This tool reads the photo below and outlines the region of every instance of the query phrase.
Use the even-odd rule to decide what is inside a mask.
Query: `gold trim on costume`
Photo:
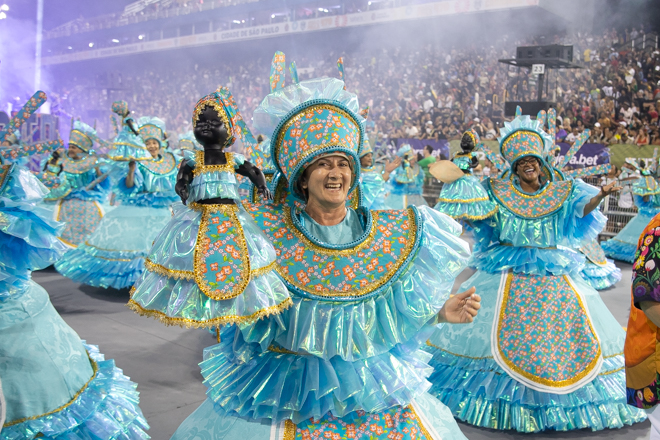
[[[416,412],[412,404],[411,404],[406,407],[414,414],[414,415],[423,434],[427,440],[433,440],[433,438],[430,434],[427,429],[423,424],[422,420]]]
[[[61,411],[68,407],[75,402],[78,398],[87,388],[92,381],[97,376],[98,370],[98,366],[96,362],[89,356],[89,352],[86,351],[89,360],[93,370],[93,374],[90,378],[83,386],[73,397],[70,401],[63,405],[53,410],[43,414],[27,417],[15,420],[10,422],[6,422],[2,427],[5,428],[16,425],[22,423],[26,421],[33,420],[53,414]]]
[[[141,252],[138,250],[126,250],[112,249],[102,248],[92,244],[85,240],[84,243],[86,246],[94,248],[102,251],[113,252]]]
[[[235,298],[243,293],[251,280],[252,276],[248,248],[245,238],[243,228],[237,216],[238,209],[238,205],[213,204],[209,205],[203,205],[202,213],[193,256],[193,261],[195,280],[200,290],[208,297],[215,300],[226,300]],[[204,258],[204,253],[202,249],[203,237],[208,230],[209,216],[214,213],[220,212],[228,216],[233,225],[236,229],[235,237],[235,241],[240,257],[240,264],[239,271],[237,275],[241,277],[240,282],[234,288],[232,292],[226,293],[221,293],[211,288],[208,284],[201,269],[205,265]]]
[[[211,107],[216,110],[226,129],[231,137],[232,131],[232,126],[230,123],[229,118],[225,109],[224,106],[219,103],[214,99],[208,96],[207,99],[203,99],[198,102],[193,111],[193,127],[196,127],[200,115],[203,109],[207,107]]]
[[[230,315],[219,317],[204,321],[199,321],[186,318],[169,317],[164,313],[159,311],[146,309],[132,299],[127,303],[127,307],[142,316],[148,316],[158,320],[166,325],[175,325],[187,328],[208,328],[215,327],[219,325],[242,324],[248,324],[268,316],[278,314],[293,305],[292,298],[287,298],[279,304],[259,310],[251,315],[245,316]],[[135,290],[134,286],[131,290],[131,297]]]
[[[289,354],[301,356],[304,356],[305,354],[289,350],[282,347],[271,344],[268,348],[267,350],[275,353],[284,354]]]
[[[464,219],[467,220],[482,220],[490,217],[497,213],[499,209],[500,208],[496,205],[494,209],[491,211],[483,215],[479,216],[475,216],[465,213],[458,216],[452,216],[453,219],[458,220]]]
[[[293,423],[289,418],[285,422],[284,431],[282,440],[295,440],[296,436],[297,429],[297,425]]]
[[[437,202],[452,203],[458,203],[456,204],[465,203],[470,203],[484,201],[489,201],[489,197],[481,197],[469,199],[463,199],[459,200],[449,199],[438,197]]]
[[[164,266],[153,262],[147,257],[145,260],[145,268],[147,271],[155,273],[159,275],[171,278],[178,279],[194,280],[194,272],[190,271],[178,270],[170,269]]]
[[[600,376],[604,376],[616,373],[625,369],[625,366],[623,366],[621,367],[611,371],[605,372],[599,374]]]
[[[194,280],[194,271],[178,270],[170,269],[152,261],[147,257],[145,260],[145,268],[147,271],[155,273],[159,275],[171,278],[178,279]],[[263,276],[276,268],[276,262],[274,261],[267,265],[250,271],[252,278]]]
[[[378,215],[376,211],[371,211],[372,215],[372,224],[367,237],[363,241],[355,247],[341,250],[325,248],[314,243],[310,240],[297,228],[295,226],[292,219],[292,210],[295,208],[286,208],[282,210],[283,216],[283,220],[289,230],[293,232],[296,237],[303,243],[305,247],[311,249],[315,252],[326,255],[339,256],[347,256],[354,255],[359,251],[371,247],[376,234],[376,230]]]
[[[317,105],[312,105],[301,110],[293,116],[280,128],[273,153],[273,159],[279,163],[280,155],[279,151],[283,141],[283,138],[291,126],[308,113],[319,109],[326,110],[340,114],[348,119],[356,128],[359,134],[356,137],[358,144],[362,136],[362,129],[360,124],[346,111],[336,106],[329,104],[319,104]],[[296,157],[298,160],[296,165],[304,162],[307,157],[317,152],[321,149],[332,146],[336,147],[345,148],[351,150],[356,150],[358,146],[351,148],[339,142],[325,142],[320,144],[316,144],[306,151],[299,152]],[[284,175],[288,179],[293,177]],[[286,167],[281,167],[283,171]],[[354,164],[356,167],[360,164]]]
[[[193,177],[203,173],[216,172],[226,172],[234,174],[235,173],[234,166],[234,157],[233,153],[228,152],[224,153],[226,158],[226,164],[210,165],[206,165],[204,161],[204,151],[197,150],[196,153],[196,164],[193,170]]]
[[[453,356],[467,358],[473,360],[493,359],[493,357],[491,356],[479,357],[473,357],[465,355],[463,355],[451,352],[431,343],[430,340],[426,340],[426,345],[447,353]]]
[[[385,273],[376,281],[362,288],[356,288],[346,291],[318,291],[313,287],[307,286],[299,283],[295,277],[282,268],[281,262],[278,261],[276,269],[277,273],[290,284],[303,291],[311,294],[315,296],[328,297],[353,297],[357,298],[369,294],[378,289],[389,281],[392,276],[398,271],[407,260],[417,241],[417,225],[415,215],[411,207],[406,210],[408,215],[410,235],[406,237],[406,244],[400,253],[400,257],[395,261],[391,269]],[[342,257],[357,255],[358,252],[372,244],[376,231],[376,226],[378,218],[378,211],[372,211],[372,227],[367,238],[360,244],[353,248],[341,250],[323,248],[316,245],[310,241],[293,225],[290,212],[293,208],[283,209],[284,217],[284,223],[296,236],[303,244],[313,251],[327,255]]]
[[[588,316],[584,305],[580,296],[568,279],[566,275],[561,276],[573,292],[577,300],[579,306],[587,319],[589,327],[598,347],[598,350],[593,359],[585,369],[570,379],[557,381],[541,378],[530,373],[520,368],[505,355],[499,344],[499,336],[504,318],[514,274],[510,272],[508,272],[502,299],[497,326],[497,349],[501,359],[511,370],[530,381],[553,388],[562,388],[574,384],[578,382],[590,374],[599,362],[602,354],[601,347],[596,333]]]
[[[273,261],[265,266],[251,270],[251,277],[254,278],[262,276],[274,270],[276,270],[275,269],[277,265],[276,261]]]

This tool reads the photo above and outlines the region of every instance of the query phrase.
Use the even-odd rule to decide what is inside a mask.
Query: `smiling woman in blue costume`
[[[139,132],[152,159],[117,163],[115,193],[120,205],[105,216],[93,234],[89,236],[75,249],[68,252],[55,266],[61,274],[75,281],[97,287],[121,289],[132,286],[144,270],[144,260],[148,253],[154,239],[170,220],[171,216],[169,206],[178,199],[175,189],[177,170],[177,158],[171,153],[165,151],[166,125],[160,118],[143,117],[138,120]]]
[[[346,206],[360,179],[359,154],[363,141],[363,120],[358,114],[358,98],[345,90],[343,81],[323,77],[280,88],[268,95],[254,114],[255,127],[262,133],[272,133],[271,152],[280,177],[276,183],[275,200],[270,204],[246,204],[247,209],[275,247],[278,254],[275,269],[291,294],[293,305],[281,313],[248,325],[240,324],[223,329],[220,343],[205,350],[205,360],[200,364],[207,388],[207,400],[179,427],[172,439],[288,439],[317,438],[410,439],[465,439],[451,415],[441,403],[427,394],[428,356],[418,349],[438,322],[469,322],[477,312],[480,302],[472,289],[448,299],[455,276],[465,267],[469,253],[467,244],[458,238],[461,227],[450,218],[425,207],[394,211],[370,211],[361,207],[353,209]]]
[[[96,229],[104,214],[104,205],[107,200],[111,183],[104,175],[101,168],[102,162],[100,158],[94,154],[92,148],[97,138],[96,131],[91,127],[79,121],[75,121],[69,137],[68,149],[65,156],[57,158],[51,170],[59,176],[59,185],[53,189],[44,199],[48,202],[56,202],[56,219],[67,224],[60,238],[63,242],[71,247],[76,247],[90,234]]]
[[[634,163],[628,162],[639,170],[642,176],[633,185],[632,190],[634,201],[638,209],[638,214],[630,220],[622,230],[614,237],[602,243],[602,247],[606,255],[617,260],[633,263],[639,236],[646,226],[656,214],[660,213],[660,185],[654,177],[649,166],[640,166]]]
[[[511,168],[501,177],[487,180],[489,198],[498,205],[498,213],[486,221],[474,222],[477,241],[472,263],[478,271],[464,284],[477,287],[483,299],[480,313],[472,324],[460,327],[450,326],[437,330],[427,343],[427,349],[433,356],[432,393],[449,406],[455,417],[474,425],[495,429],[529,431],[617,428],[644,420],[643,413],[627,405],[622,351],[625,333],[596,292],[579,274],[585,258],[575,250],[585,241],[596,237],[607,220],[596,208],[606,195],[619,189],[610,184],[599,190],[577,179],[565,179],[559,171],[550,167],[544,159],[554,147],[553,135],[543,131],[543,120],[532,121],[528,116],[519,116],[500,130],[500,152]],[[575,145],[579,147],[589,137],[586,132]]]
[[[48,293],[31,279],[31,271],[49,266],[67,249],[56,237],[65,225],[52,220],[52,212],[39,204],[48,191],[30,171],[16,166],[3,164],[0,169],[0,216],[4,220],[0,233],[0,335],[0,377],[7,405],[6,421],[0,432],[1,440],[63,439],[142,440],[150,438],[145,431],[148,426],[138,405],[138,393],[135,385],[114,364],[114,360],[105,360],[97,347],[86,343],[63,321],[50,302]]]

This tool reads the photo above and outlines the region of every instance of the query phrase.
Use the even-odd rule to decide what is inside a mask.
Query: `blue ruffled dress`
[[[105,360],[97,347],[86,343],[65,323],[53,307],[45,290],[29,278],[32,271],[51,265],[67,248],[56,238],[64,225],[52,219],[52,211],[38,205],[48,191],[30,171],[16,167],[12,169],[2,167],[3,186],[0,190],[0,335],[0,376],[7,405],[7,419],[0,433],[1,440],[62,439],[141,440],[150,438],[146,433],[148,426],[138,405],[139,400],[136,385],[116,367],[113,360]]]
[[[385,209],[404,209],[411,205],[418,206],[429,206],[423,196],[424,173],[416,163],[413,167],[401,165],[391,173],[386,187],[388,192],[385,201]]]
[[[280,252],[276,269],[292,294],[293,306],[279,314],[249,325],[238,324],[222,332],[220,343],[206,349],[201,367],[208,398],[179,428],[172,438],[176,440],[206,438],[297,439],[302,438],[465,439],[446,407],[427,393],[430,355],[419,349],[437,324],[437,314],[449,296],[455,277],[465,268],[469,255],[469,245],[458,238],[462,228],[450,218],[427,207],[396,211],[349,210],[345,220],[335,226],[321,226],[296,208],[256,205],[246,207]]]
[[[386,209],[385,204],[386,184],[382,177],[382,171],[376,166],[369,168],[361,168],[361,177],[360,188],[363,200],[363,205],[369,209],[373,210]]]
[[[73,160],[67,156],[57,161],[61,171],[59,175],[59,185],[51,190],[44,199],[47,202],[55,202],[55,220],[67,223],[59,239],[71,247],[75,247],[96,229],[107,209],[106,203],[111,185],[110,180],[107,178],[97,183],[96,167],[102,165],[100,159],[93,155],[84,155],[80,160]],[[54,168],[49,168],[54,172]]]
[[[145,268],[132,289],[129,307],[140,314],[154,317],[167,324],[210,328],[240,322],[251,322],[279,312],[291,304],[288,292],[273,270],[276,253],[273,247],[241,205],[235,171],[245,160],[242,155],[227,153],[227,165],[204,165],[204,151],[186,152],[186,159],[194,171],[186,206],[179,202],[172,206],[173,214],[154,242],[145,261]],[[196,202],[217,197],[230,198],[239,203],[228,205],[204,205]]]
[[[645,413],[626,405],[623,347],[625,332],[608,310],[597,292],[580,275],[585,256],[575,250],[583,241],[594,239],[605,224],[605,218],[598,210],[583,216],[584,206],[598,193],[597,189],[578,180],[547,184],[537,194],[526,194],[511,180],[489,179],[487,187],[489,197],[498,204],[498,213],[490,219],[475,223],[476,249],[471,264],[478,270],[460,289],[475,286],[482,299],[480,312],[472,324],[461,326],[446,326],[436,331],[427,343],[426,350],[433,355],[432,393],[450,408],[455,417],[473,425],[495,429],[529,431],[617,428],[644,420]]]
[[[633,263],[639,237],[646,226],[656,214],[660,213],[660,184],[651,176],[643,176],[633,184],[632,192],[635,204],[638,209],[638,214],[630,220],[622,230],[614,237],[606,241],[601,244],[607,256],[619,260]]]
[[[581,272],[582,277],[596,290],[602,290],[610,288],[621,280],[622,276],[621,270],[616,266],[612,260],[606,258],[604,251],[595,239],[581,245],[579,250],[585,255],[586,259],[584,268]]]
[[[461,170],[469,172],[454,182],[444,184],[434,209],[450,216],[456,220],[482,220],[494,215],[497,211],[497,205],[490,200],[486,191],[476,177],[472,175],[470,168],[472,153],[466,154],[459,154],[452,160]]]
[[[135,122],[131,116],[127,116],[122,121],[122,126],[118,134],[113,140],[111,148],[107,155],[111,159],[117,161],[144,160],[151,160],[151,155],[148,151],[144,142],[140,136],[135,134],[128,125],[130,121]]]
[[[156,160],[146,161],[138,161],[135,170],[133,188],[126,187],[126,178],[129,168],[125,163],[118,165],[118,174],[115,186],[115,193],[120,204],[104,217],[94,232],[90,235],[75,249],[69,251],[54,266],[61,274],[77,282],[97,287],[121,289],[132,286],[144,270],[144,261],[155,238],[171,219],[170,205],[179,199],[174,189],[178,168],[177,158],[170,153],[165,153]]]

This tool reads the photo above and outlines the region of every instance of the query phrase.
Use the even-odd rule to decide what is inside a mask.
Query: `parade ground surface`
[[[169,439],[179,425],[205,399],[205,390],[197,363],[201,361],[204,347],[214,344],[215,338],[205,330],[168,327],[153,319],[139,316],[125,306],[129,298],[129,289],[119,290],[94,288],[75,283],[50,269],[33,273],[33,278],[49,292],[53,304],[62,317],[82,338],[90,343],[98,345],[107,358],[113,358],[126,375],[139,384],[141,407],[151,427],[149,433],[154,440]],[[558,432],[548,432],[537,434],[523,434],[475,428],[461,423],[461,429],[470,440],[493,439],[593,439],[640,440],[649,438],[650,422],[646,422],[617,430]],[[623,278],[615,287],[601,292],[602,298],[622,326],[626,327],[630,301],[631,265],[624,263],[617,263],[623,272]],[[456,282],[456,287],[471,275],[471,271],[465,271]]]

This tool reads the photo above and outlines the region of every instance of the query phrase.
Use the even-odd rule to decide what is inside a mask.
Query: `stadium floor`
[[[206,331],[166,326],[152,319],[139,316],[125,306],[129,296],[128,290],[100,289],[77,284],[63,277],[50,268],[33,274],[33,278],[47,290],[56,309],[70,326],[76,330],[81,337],[90,343],[98,345],[107,358],[114,358],[121,369],[138,384],[141,398],[141,407],[151,427],[149,433],[154,440],[168,439],[180,424],[205,398],[205,391],[197,363],[201,361],[203,348],[214,343],[214,338]],[[565,433],[553,432],[530,435],[479,429],[461,423],[461,429],[470,440],[493,439],[517,440],[533,438],[544,439],[565,439],[640,440],[648,438],[651,424],[647,421],[631,427],[596,432],[582,431]],[[626,326],[629,307],[631,265],[622,263],[623,279],[614,287],[601,293],[606,304],[622,326]],[[470,276],[471,272],[465,271],[459,278],[457,285]]]

